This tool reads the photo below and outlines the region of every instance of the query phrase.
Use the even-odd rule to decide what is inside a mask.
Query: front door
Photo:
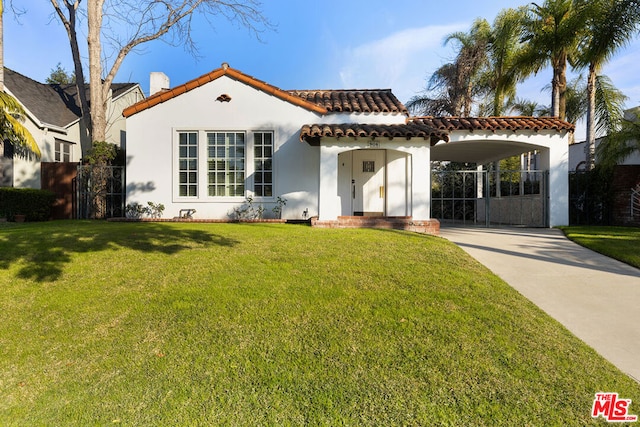
[[[356,216],[385,216],[385,198],[386,194],[385,181],[385,150],[358,150],[353,152],[352,179],[353,214]]]

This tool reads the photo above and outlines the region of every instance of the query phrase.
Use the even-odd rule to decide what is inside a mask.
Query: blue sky
[[[139,82],[147,93],[149,72],[162,71],[170,77],[172,86],[183,83],[219,67],[222,62],[227,62],[236,69],[284,89],[391,88],[403,103],[422,90],[430,74],[442,64],[453,57],[451,46],[443,46],[443,37],[455,31],[467,31],[475,18],[482,17],[492,21],[501,9],[527,3],[504,0],[476,0],[444,1],[422,0],[326,0],[320,1],[268,0],[263,3],[264,14],[274,25],[274,29],[262,33],[259,40],[245,29],[222,18],[197,22],[194,36],[199,48],[199,58],[194,58],[181,47],[173,47],[159,41],[148,44],[139,52],[130,54],[119,71],[116,82]],[[57,19],[49,2],[41,0],[13,0],[26,12],[17,18],[5,9],[4,26],[5,66],[39,81],[44,81],[58,62],[70,72],[73,68],[69,45],[64,29]],[[640,105],[640,42],[636,41],[615,56],[604,71],[629,97],[628,107]],[[550,94],[541,90],[549,82],[552,74],[547,69],[520,86],[519,95],[549,105]]]

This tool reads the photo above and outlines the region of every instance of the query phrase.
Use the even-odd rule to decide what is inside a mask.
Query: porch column
[[[412,217],[416,220],[425,220],[430,219],[431,183],[430,146],[425,146],[417,147],[412,150],[412,177]]]
[[[568,173],[568,135],[566,135],[559,141],[555,142],[546,150],[540,151],[541,163],[541,169],[549,171],[548,185],[549,193],[548,197],[549,209],[549,227],[569,225],[569,196]]]
[[[339,149],[335,147],[320,145],[320,166],[318,212],[320,221],[336,220],[340,214],[341,210],[341,203],[338,194],[338,159]]]

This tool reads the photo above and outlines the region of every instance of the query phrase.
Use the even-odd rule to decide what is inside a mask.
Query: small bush
[[[42,221],[49,220],[51,216],[51,209],[55,199],[55,194],[49,191],[44,190],[21,188],[0,188],[0,217],[6,216],[9,220],[13,220],[16,214],[21,214],[25,215],[27,221]]]
[[[149,201],[146,207],[136,202],[128,204],[125,208],[126,217],[128,218],[139,219],[146,215],[151,218],[157,219],[162,217],[162,214],[165,209],[164,205],[160,203],[157,204]]]

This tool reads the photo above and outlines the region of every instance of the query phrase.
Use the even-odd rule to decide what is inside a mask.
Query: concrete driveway
[[[584,248],[568,240],[561,231],[554,229],[484,228],[451,227],[441,226],[441,236],[455,243],[559,322],[625,373],[640,383],[640,270]]]

